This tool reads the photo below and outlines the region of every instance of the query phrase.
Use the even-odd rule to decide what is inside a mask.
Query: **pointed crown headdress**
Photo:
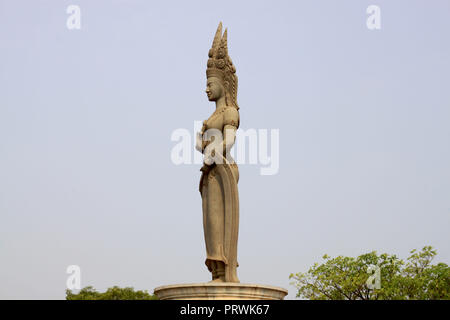
[[[222,23],[220,22],[218,27],[212,44],[212,48],[210,49],[208,54],[209,58],[207,64],[207,71],[206,69],[207,78],[212,77],[217,77],[221,79],[225,88],[225,93],[226,105],[233,106],[237,109],[239,109],[237,102],[237,92],[238,80],[236,74],[236,70],[228,54],[227,39],[227,30],[226,28],[222,36]]]

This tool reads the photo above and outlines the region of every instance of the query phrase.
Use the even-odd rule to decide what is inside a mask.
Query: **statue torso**
[[[227,107],[224,108],[220,110],[217,110],[210,116],[206,122],[206,129],[217,129],[221,131],[223,130],[224,118],[224,114]]]

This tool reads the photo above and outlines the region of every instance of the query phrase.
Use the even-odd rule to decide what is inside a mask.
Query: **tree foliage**
[[[306,273],[291,274],[289,278],[295,280],[291,283],[298,288],[297,297],[314,300],[372,300],[381,299],[385,300],[398,299],[419,300],[438,299],[450,300],[450,269],[446,263],[430,264],[437,253],[431,246],[425,246],[422,251],[412,250],[406,262],[394,255],[384,254],[378,255],[375,251],[361,255],[356,258],[339,256],[335,258],[324,255],[322,264],[315,263]],[[378,266],[380,271],[380,288],[375,288],[366,282],[371,275],[368,271],[369,266]]]
[[[144,291],[141,290],[135,291],[132,287],[120,288],[116,286],[107,289],[107,291],[102,293],[96,290],[91,286],[83,288],[78,293],[74,293],[68,289],[66,291],[66,300],[155,300],[158,298],[154,295],[149,294],[146,290]]]

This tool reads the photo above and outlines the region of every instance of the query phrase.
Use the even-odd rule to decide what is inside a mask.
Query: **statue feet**
[[[213,261],[212,265],[211,263],[212,271],[212,280],[209,282],[225,282],[225,266],[224,262],[220,261]]]

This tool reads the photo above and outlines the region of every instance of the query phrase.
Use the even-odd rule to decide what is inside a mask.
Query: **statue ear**
[[[224,81],[224,86],[227,91],[228,91],[229,87],[229,82],[228,81]]]

